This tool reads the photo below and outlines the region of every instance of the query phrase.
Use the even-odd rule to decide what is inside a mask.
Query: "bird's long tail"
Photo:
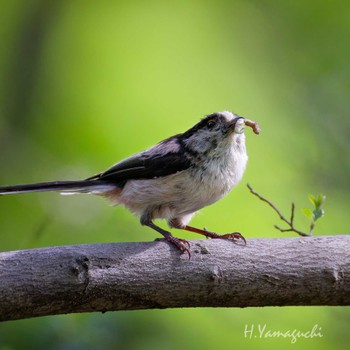
[[[48,182],[29,184],[17,185],[0,187],[0,195],[16,194],[23,193],[33,192],[52,191],[57,191],[63,194],[75,194],[79,193],[96,194],[102,194],[111,190],[115,189],[115,185],[99,180],[81,180],[79,181],[62,181]]]

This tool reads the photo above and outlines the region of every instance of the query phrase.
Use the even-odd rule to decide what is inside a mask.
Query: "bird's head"
[[[182,135],[182,139],[188,148],[195,152],[202,153],[209,155],[219,154],[228,150],[236,143],[244,146],[245,138],[244,133],[245,119],[228,111],[218,112],[209,115],[204,118],[198,123]]]

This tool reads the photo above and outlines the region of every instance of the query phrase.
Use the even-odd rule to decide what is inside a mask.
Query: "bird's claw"
[[[163,238],[157,238],[156,241],[164,240],[171,243],[177,247],[181,252],[182,254],[187,252],[189,259],[191,259],[190,244],[188,241],[183,239],[177,238],[171,235]]]
[[[241,233],[237,232],[233,232],[233,233],[224,234],[217,238],[227,239],[235,241],[243,240],[245,246],[246,244],[246,240]]]
[[[191,259],[191,254],[189,248],[190,248],[190,244],[188,241],[171,236],[172,237],[167,238],[167,240],[173,244],[180,250],[182,254],[186,252],[188,254],[188,258]]]

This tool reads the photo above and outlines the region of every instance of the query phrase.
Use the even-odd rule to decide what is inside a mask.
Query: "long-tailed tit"
[[[146,150],[136,154],[119,162],[105,171],[80,181],[61,181],[0,187],[0,195],[45,191],[57,191],[63,194],[74,194],[83,193],[100,195],[108,198],[116,205],[123,205],[133,213],[139,216],[141,224],[148,226],[162,234],[166,240],[172,243],[182,252],[186,252],[190,255],[190,246],[187,241],[175,237],[169,232],[154,224],[154,219],[166,219],[168,224],[172,228],[182,229],[198,233],[210,238],[235,239],[244,239],[240,233],[236,232],[222,235],[188,226],[189,221],[198,210],[215,202],[227,194],[242,179],[248,159],[246,151],[244,129],[245,125],[251,126],[255,133],[259,133],[258,124],[227,111],[209,114],[194,126],[185,132],[171,137]]]

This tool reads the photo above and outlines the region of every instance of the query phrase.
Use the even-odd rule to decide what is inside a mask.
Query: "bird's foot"
[[[168,242],[172,243],[174,245],[180,250],[182,254],[186,252],[188,255],[189,259],[191,259],[190,244],[187,240],[181,239],[173,236],[169,233],[170,234],[164,235],[164,238],[157,238],[156,241],[165,240]]]
[[[198,229],[190,226],[185,226],[183,229],[193,232],[201,234],[207,237],[207,238],[218,239],[226,239],[234,241],[238,241],[241,240],[245,243],[243,244],[246,245],[246,241],[242,234],[241,234],[238,232],[236,232],[224,234],[221,235],[214,232],[212,232],[205,230]]]
[[[244,243],[244,245],[246,245],[246,241],[242,234],[238,232],[229,233],[220,235],[215,233],[209,232],[208,238],[209,237],[215,239],[219,238],[220,239],[226,239],[234,241],[243,241]]]

